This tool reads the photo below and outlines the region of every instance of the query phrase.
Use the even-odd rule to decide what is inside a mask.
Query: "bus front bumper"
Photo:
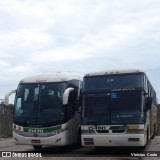
[[[119,135],[121,134],[113,135],[100,135],[92,134],[94,135],[90,134],[82,134],[81,139],[82,137],[82,146],[103,146],[101,147],[105,146],[112,147],[118,146],[116,147],[121,146],[131,146],[136,147],[145,146],[146,143],[144,134],[127,134]]]
[[[14,132],[13,131],[13,135],[14,143],[18,145],[37,145],[44,146],[42,145],[49,146],[61,146],[68,145],[70,142],[64,137],[66,137],[66,133],[64,132],[58,134],[53,136],[47,137],[25,137],[18,134]]]

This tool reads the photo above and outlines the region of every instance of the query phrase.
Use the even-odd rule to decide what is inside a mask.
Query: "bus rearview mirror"
[[[147,109],[151,109],[152,103],[152,97],[147,97],[147,101],[146,106]]]
[[[68,104],[68,100],[69,98],[70,92],[74,90],[74,88],[70,87],[71,88],[67,88],[64,92],[63,97],[63,105],[67,105]]]
[[[4,102],[7,107],[9,104],[9,98],[11,94],[16,93],[16,90],[13,90],[11,91],[7,93],[6,92],[5,98],[5,102]]]

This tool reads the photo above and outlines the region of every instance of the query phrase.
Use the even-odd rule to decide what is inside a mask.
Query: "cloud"
[[[51,50],[43,52],[36,54],[35,55],[33,58],[38,60],[40,62],[46,61],[49,62],[59,61],[63,60],[61,61],[68,60],[74,60],[86,58],[90,57],[91,55],[84,53],[75,49],[76,50],[72,49],[53,49],[55,50]]]
[[[138,68],[147,70],[156,68],[160,68],[159,62],[160,56],[159,52],[160,52],[159,42],[160,38],[160,9],[159,11],[160,2],[157,0],[130,1],[126,0],[117,1],[119,0],[108,1],[104,0],[80,0],[82,1],[74,0],[52,0],[26,0],[22,1],[18,0],[11,1],[7,0],[0,2],[0,71],[1,85],[2,95],[12,86],[16,86],[21,77],[34,74],[61,71],[72,71],[82,73],[96,70],[127,68]]]

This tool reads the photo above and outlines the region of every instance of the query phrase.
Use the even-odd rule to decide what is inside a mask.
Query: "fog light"
[[[84,141],[93,141],[93,138],[84,138]]]
[[[139,138],[128,138],[128,141],[139,141]]]
[[[84,144],[87,145],[94,145],[94,141],[93,138],[84,138]]]
[[[89,142],[85,141],[84,144],[87,145],[94,145],[94,142]]]

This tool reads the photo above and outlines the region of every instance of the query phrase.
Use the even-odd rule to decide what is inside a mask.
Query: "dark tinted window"
[[[82,116],[83,122],[81,123],[86,124],[91,124],[89,123],[98,124],[107,124],[116,125],[120,124],[121,125],[139,123],[143,123],[143,118],[144,118],[142,114],[143,112],[142,107],[143,109],[142,102],[142,97],[143,95],[141,91],[133,91],[131,92],[110,92],[106,93],[86,94],[83,95],[83,114]]]
[[[102,76],[88,77],[84,78],[84,90],[88,90],[105,89],[109,89],[126,88],[130,88],[143,87],[143,75],[116,75],[112,76]]]
[[[61,123],[64,119],[63,95],[64,92],[67,87],[67,83],[48,83],[44,84],[20,84],[17,90],[16,100],[15,101],[15,105],[14,120],[18,123],[25,123],[26,125],[37,124],[51,125]]]

